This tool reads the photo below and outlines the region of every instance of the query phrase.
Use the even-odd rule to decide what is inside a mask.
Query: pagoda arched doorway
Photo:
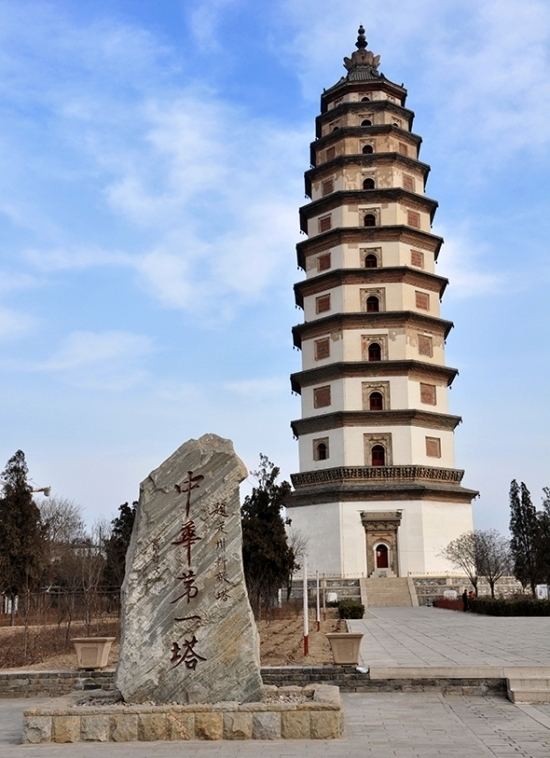
[[[376,569],[385,569],[389,568],[389,551],[388,546],[383,543],[378,543],[375,548],[375,561]]]

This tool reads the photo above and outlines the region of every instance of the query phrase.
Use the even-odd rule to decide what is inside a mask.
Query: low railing
[[[425,466],[409,465],[399,465],[395,466],[373,466],[337,467],[294,474],[291,477],[294,487],[328,483],[345,480],[364,481],[379,481],[383,480],[404,481],[415,481],[422,480],[448,482],[459,484],[463,477],[464,471],[462,470]]]

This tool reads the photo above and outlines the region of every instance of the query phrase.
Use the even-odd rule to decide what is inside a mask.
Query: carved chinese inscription
[[[247,597],[242,566],[242,545],[238,485],[246,475],[246,470],[234,453],[231,443],[212,434],[184,445],[144,480],[128,555],[126,576],[123,588],[122,637],[116,685],[127,702],[211,703],[226,700],[245,702],[260,699],[259,640]]]

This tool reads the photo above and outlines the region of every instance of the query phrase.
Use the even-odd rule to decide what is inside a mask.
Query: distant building
[[[454,569],[439,555],[450,540],[473,528],[471,501],[478,493],[460,486],[464,472],[454,467],[454,430],[462,419],[448,412],[448,390],[458,371],[445,365],[444,343],[453,325],[440,317],[440,301],[448,282],[434,271],[443,240],[430,231],[437,203],[424,193],[430,167],[419,160],[421,137],[412,131],[414,113],[405,107],[407,91],[379,73],[379,57],[368,50],[364,30],[360,26],[355,52],[344,61],[347,74],[321,95],[321,113],[316,120],[316,139],[311,145],[311,167],[305,174],[306,195],[312,200],[300,209],[301,228],[309,237],[297,245],[298,263],[307,276],[295,286],[296,303],[304,309],[304,322],[293,328],[294,344],[302,351],[302,370],[291,377],[293,390],[301,394],[302,416],[291,424],[299,443],[300,472],[291,477],[295,489],[288,504],[292,526],[308,537],[308,565],[328,574],[354,576],[443,574]]]

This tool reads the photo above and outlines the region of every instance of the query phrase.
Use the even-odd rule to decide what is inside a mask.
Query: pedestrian
[[[468,610],[469,604],[469,599],[467,589],[465,588],[462,594],[463,606],[463,610],[466,612]]]

